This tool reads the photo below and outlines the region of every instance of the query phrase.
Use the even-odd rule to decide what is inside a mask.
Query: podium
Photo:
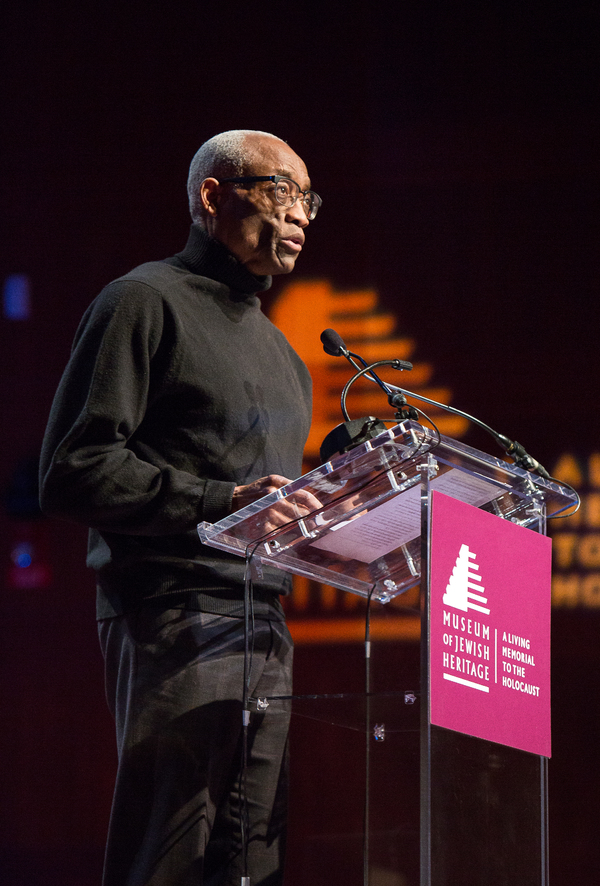
[[[297,857],[289,882],[319,884],[318,856],[326,883],[361,882],[379,886],[504,886],[544,886],[548,879],[547,761],[550,754],[550,542],[546,535],[546,520],[576,504],[576,492],[407,420],[219,522],[197,527],[203,543],[245,557],[255,576],[272,566],[362,597],[366,624],[384,620],[405,591],[420,585],[420,674],[406,672],[390,656],[390,643],[366,637],[364,680],[337,693],[315,691],[287,698],[253,699],[252,704],[273,716],[290,711],[315,724],[328,724],[339,730],[342,744],[362,749],[351,769],[361,769],[360,788],[342,813],[355,824],[343,838],[338,860],[328,864],[318,833],[310,835],[311,849]],[[323,780],[311,770],[318,809],[327,805]],[[308,513],[301,498],[308,490],[321,506]]]

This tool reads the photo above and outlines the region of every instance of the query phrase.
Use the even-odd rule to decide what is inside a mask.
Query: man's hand
[[[241,486],[236,486],[233,493],[231,511],[234,512],[257,500],[292,482],[282,476],[273,474],[268,476],[260,478],[247,485]]]
[[[318,499],[306,490],[299,490],[288,497],[283,498],[264,513],[264,525],[265,531],[270,531],[277,527],[306,515],[320,508],[321,504]],[[273,474],[256,480],[247,485],[235,487],[232,500],[232,513],[292,482],[282,476]]]

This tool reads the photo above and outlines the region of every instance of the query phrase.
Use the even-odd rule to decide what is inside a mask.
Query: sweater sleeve
[[[137,535],[165,535],[191,531],[200,520],[215,521],[229,514],[235,483],[198,477],[173,465],[143,458],[143,448],[133,451],[130,442],[142,424],[156,380],[169,360],[163,299],[151,286],[134,281],[121,281],[106,288],[85,314],[76,337],[72,353],[56,394],[43,443],[40,470],[41,506],[46,513],[71,519],[100,530]]]

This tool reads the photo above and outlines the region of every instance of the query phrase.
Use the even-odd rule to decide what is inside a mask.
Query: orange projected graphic
[[[383,368],[380,374],[384,380],[443,403],[450,403],[451,391],[445,387],[431,386],[433,366],[413,360],[416,344],[410,337],[398,335],[396,316],[380,311],[378,296],[374,289],[336,291],[327,280],[295,281],[285,288],[270,311],[270,318],[285,335],[309,368],[314,384],[313,422],[305,453],[309,469],[319,464],[319,449],[324,437],[343,420],[340,404],[341,390],[355,372],[345,358],[326,355],[320,340],[320,333],[327,328],[333,328],[340,334],[349,349],[358,353],[369,362],[396,358],[413,362],[413,371],[403,372]],[[364,638],[365,601],[356,596],[295,575],[293,595],[285,601],[289,626],[296,644],[361,642]],[[419,588],[414,588],[373,613],[372,630],[373,639],[414,641],[420,637]],[[361,379],[352,388],[346,400],[350,418],[372,415],[394,424],[394,411],[381,390],[371,382]],[[422,403],[425,411],[443,434],[457,438],[463,436],[467,428],[467,421]],[[420,406],[419,401],[409,399],[411,405]]]
[[[553,470],[553,476],[573,486],[581,495],[581,509],[570,518],[549,521],[549,530],[553,540],[553,555],[552,604],[554,608],[600,609],[600,452],[592,452],[586,458],[569,452],[561,455]]]
[[[314,405],[312,429],[306,448],[306,458],[318,458],[320,444],[329,431],[343,420],[340,405],[341,391],[354,372],[347,359],[331,357],[324,352],[319,336],[324,329],[332,327],[341,335],[349,349],[361,354],[368,362],[386,359],[412,360],[416,344],[410,337],[397,337],[395,316],[378,311],[378,296],[374,290],[335,291],[327,281],[296,281],[286,287],[271,310],[270,316],[275,325],[280,328],[308,366],[314,382]],[[352,387],[346,403],[352,419],[371,414],[393,423],[393,410],[382,391],[371,382],[361,379]],[[434,367],[427,363],[415,362],[412,372],[401,372],[384,368],[380,374],[385,380],[435,400],[449,404],[452,393],[447,388],[429,386]],[[429,415],[443,434],[457,438],[465,434],[468,422],[422,403],[425,412]],[[416,400],[411,405],[420,406]]]

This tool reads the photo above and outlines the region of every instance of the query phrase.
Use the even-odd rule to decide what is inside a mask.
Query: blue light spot
[[[33,550],[31,544],[27,543],[20,543],[12,550],[12,560],[18,568],[28,568],[33,563]]]
[[[5,280],[3,290],[3,312],[5,317],[10,320],[22,320],[29,319],[31,315],[31,290],[29,277],[25,274],[11,274]]]

